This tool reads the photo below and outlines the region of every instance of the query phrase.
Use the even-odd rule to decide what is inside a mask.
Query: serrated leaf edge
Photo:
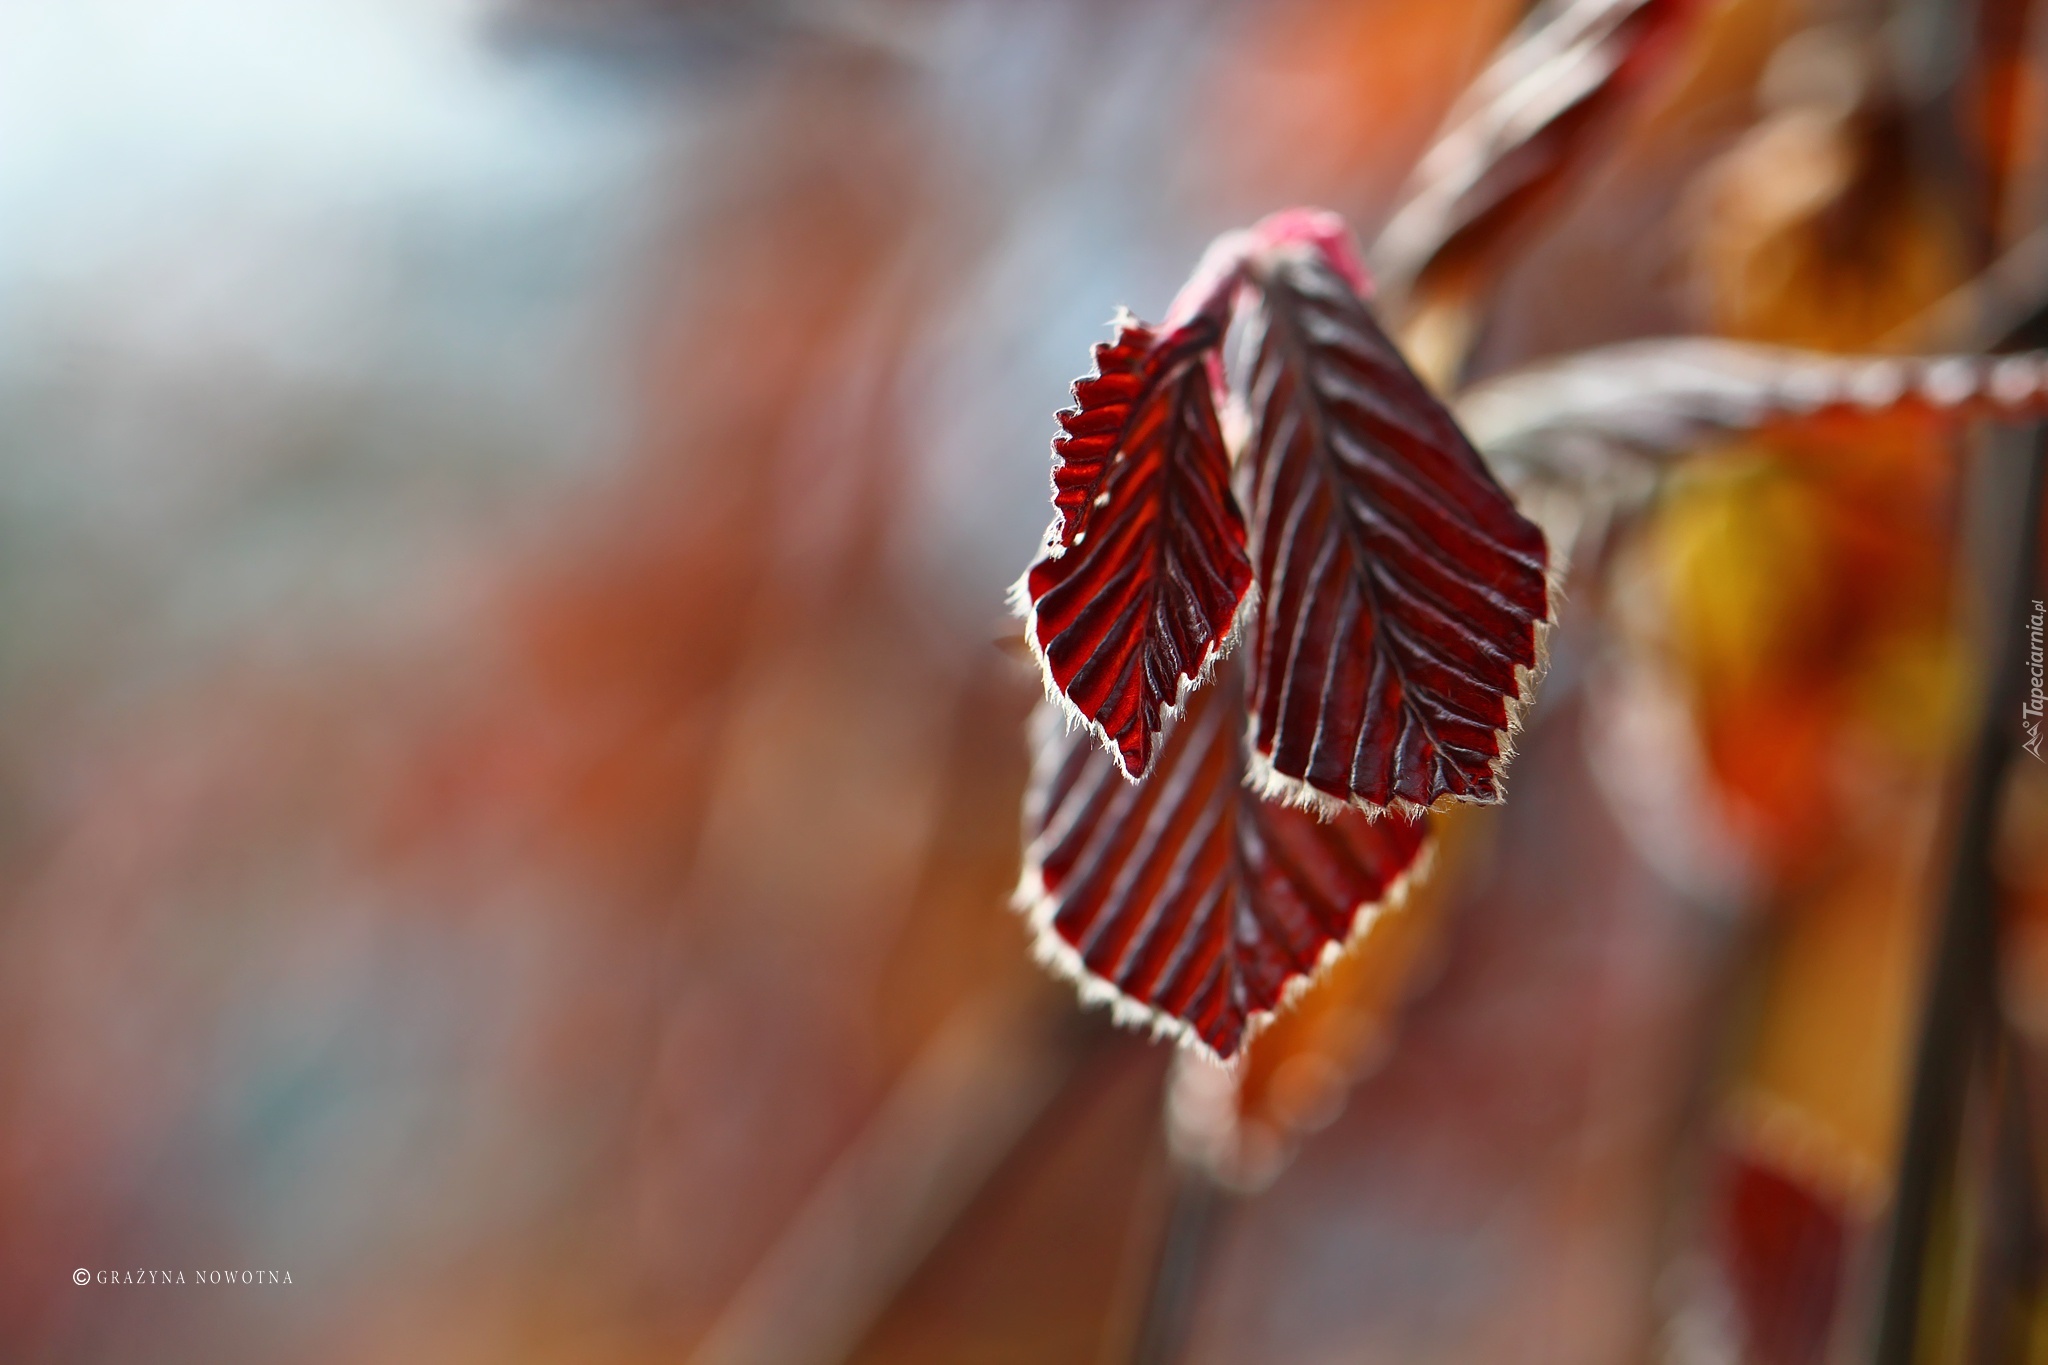
[[[1288,978],[1274,1007],[1249,1011],[1237,1049],[1227,1056],[1216,1051],[1187,1020],[1131,996],[1089,969],[1078,951],[1060,936],[1053,922],[1059,906],[1043,885],[1038,839],[1027,848],[1023,872],[1011,905],[1026,920],[1034,959],[1057,977],[1074,985],[1085,1008],[1108,1007],[1115,1025],[1148,1031],[1153,1039],[1170,1038],[1184,1050],[1236,1076],[1254,1041],[1274,1019],[1289,1011],[1301,997],[1321,982],[1368,934],[1378,918],[1402,910],[1411,892],[1433,873],[1438,839],[1428,830],[1409,866],[1393,879],[1379,899],[1355,906],[1346,934],[1324,944],[1312,968]]]
[[[1399,797],[1385,804],[1354,798],[1344,801],[1302,780],[1280,773],[1252,743],[1257,716],[1246,716],[1247,785],[1264,800],[1310,812],[1326,822],[1347,810],[1356,810],[1375,820],[1390,815],[1414,819],[1430,811],[1443,812],[1460,805],[1496,806],[1505,802],[1507,769],[1515,755],[1515,741],[1549,666],[1549,638],[1559,619],[1562,604],[1564,568],[1556,551],[1551,549],[1546,570],[1546,617],[1534,623],[1534,663],[1515,667],[1516,694],[1506,699],[1505,723],[1493,731],[1498,752],[1488,765],[1494,780],[1494,796],[1484,797],[1445,793],[1427,806]]]
[[[1031,600],[1028,580],[1039,560],[1035,560],[1013,584],[1005,598],[1012,612],[1024,621],[1024,640],[1036,665],[1046,697],[1066,719],[1068,731],[1085,728],[1108,753],[1121,776],[1134,784],[1143,780],[1157,763],[1160,745],[1154,743],[1150,762],[1145,770],[1134,775],[1125,764],[1120,747],[1101,723],[1084,714],[1058,686],[1051,663],[1038,638],[1036,603]],[[1205,652],[1194,674],[1180,679],[1173,702],[1159,704],[1157,730],[1162,733],[1167,719],[1181,720],[1189,698],[1212,680],[1215,669],[1240,644],[1258,609],[1257,582],[1249,580],[1226,629]]]

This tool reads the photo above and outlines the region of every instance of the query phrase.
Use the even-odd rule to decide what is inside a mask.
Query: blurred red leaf
[[[1058,711],[1042,706],[1035,722],[1034,772],[1025,812],[1028,849],[1019,900],[1035,927],[1040,955],[1130,1018],[1193,1038],[1224,1058],[1236,1054],[1252,1028],[1360,928],[1370,910],[1388,901],[1420,855],[1428,833],[1424,822],[1397,817],[1374,820],[1354,810],[1323,823],[1307,812],[1263,801],[1245,786],[1243,669],[1231,660],[1164,733],[1156,767],[1143,783],[1129,785],[1087,735],[1061,729]]]
[[[1419,164],[1400,204],[1373,249],[1374,266],[1395,293],[1422,292],[1526,245],[1536,224],[1545,217],[1649,77],[1662,65],[1703,5],[1701,0],[1560,0],[1536,8],[1474,81]]]
[[[1736,1297],[1749,1358],[1763,1365],[1798,1365],[1825,1357],[1849,1236],[1844,1214],[1801,1183],[1740,1155],[1730,1157],[1723,1197],[1724,1262]]]
[[[1261,300],[1248,326],[1253,360],[1245,382],[1253,429],[1242,464],[1250,511],[1252,556],[1263,603],[1252,646],[1250,699],[1254,774],[1269,794],[1320,809],[1420,810],[1443,798],[1497,802],[1516,709],[1530,698],[1550,606],[1547,546],[1540,530],[1517,512],[1449,413],[1418,380],[1374,319],[1343,262],[1318,241],[1276,240],[1255,255],[1248,272]]]
[[[1219,308],[1163,333],[1127,318],[1119,322],[1116,338],[1095,348],[1097,373],[1074,384],[1077,406],[1061,414],[1053,476],[1056,516],[1040,555],[1018,587],[1029,616],[1028,634],[1052,690],[1108,742],[1124,775],[1139,778],[1150,766],[1164,711],[1179,704],[1184,687],[1197,682],[1231,638],[1251,580],[1243,520],[1229,488],[1230,462],[1219,427],[1208,362],[1223,334]]]

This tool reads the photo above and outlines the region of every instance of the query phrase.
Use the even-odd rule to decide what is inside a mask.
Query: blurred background
[[[1155,319],[1210,235],[1296,201],[1336,207],[1369,239],[1460,91],[1522,14],[1515,0],[499,0],[72,0],[0,10],[0,1361],[114,1364],[1063,1362],[1129,1359],[1214,1086],[1042,975],[1011,912],[1033,678],[1001,600],[1045,528],[1051,419],[1119,303]],[[1509,805],[1461,828],[1444,876],[1342,1001],[1342,1042],[1275,1060],[1265,1120],[1240,1124],[1201,1233],[1185,1358],[1203,1362],[1772,1362],[1843,1357],[1868,1311],[1901,1120],[1951,784],[1983,680],[1958,442],[1923,423],[1874,423],[1706,452],[1627,525],[1588,533]],[[2040,223],[2047,73],[2023,3],[1985,0],[1960,44],[1900,42],[1918,13],[1868,0],[1715,0],[1576,185],[1491,283],[1469,375],[1627,336],[1697,331],[1835,349],[1989,343],[1909,326]],[[2020,758],[2000,818],[2015,1075],[2048,1022],[2048,783]],[[289,1272],[290,1285],[73,1285],[78,1269]],[[1947,82],[1919,87],[1899,51],[1947,53]],[[2022,1262],[2039,1215],[2007,1199]]]

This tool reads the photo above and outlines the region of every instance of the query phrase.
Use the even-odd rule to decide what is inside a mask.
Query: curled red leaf
[[[1246,787],[1243,670],[1233,659],[1164,732],[1156,767],[1142,784],[1125,783],[1096,744],[1062,726],[1057,710],[1043,706],[1034,722],[1034,771],[1025,809],[1027,852],[1019,903],[1032,919],[1040,955],[1081,984],[1084,994],[1115,1002],[1122,1016],[1196,1041],[1220,1057],[1234,1056],[1254,1028],[1400,892],[1428,842],[1426,822],[1399,817],[1374,820],[1351,810],[1326,823],[1305,811],[1264,801]]]
[[[1028,613],[1027,634],[1052,692],[1108,744],[1122,773],[1134,779],[1148,771],[1163,720],[1230,644],[1251,583],[1244,522],[1230,488],[1230,462],[1218,421],[1209,363],[1224,331],[1220,304],[1163,333],[1128,318],[1119,322],[1115,339],[1096,348],[1097,373],[1075,383],[1076,407],[1060,415],[1063,433],[1055,442],[1055,520],[1040,555],[1019,585],[1019,603]],[[1217,297],[1226,300],[1235,281],[1225,281]]]
[[[1252,557],[1262,603],[1250,653],[1251,767],[1267,793],[1319,809],[1420,810],[1445,799],[1497,802],[1518,708],[1530,699],[1551,608],[1547,548],[1541,531],[1516,510],[1442,404],[1415,378],[1337,262],[1315,241],[1281,241],[1258,252],[1248,269],[1260,303],[1249,324],[1246,400],[1252,427],[1240,475],[1250,513]]]
[[[1538,6],[1473,82],[1424,156],[1372,253],[1374,265],[1395,294],[1428,291],[1438,280],[1485,265],[1526,242],[1646,83],[1675,49],[1703,6],[1702,0],[1559,0]]]

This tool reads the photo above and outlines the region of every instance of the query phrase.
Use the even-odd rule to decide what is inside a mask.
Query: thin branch
[[[1227,1195],[1203,1173],[1177,1161],[1172,1166],[1174,1184],[1167,1205],[1164,1229],[1131,1358],[1132,1365],[1173,1365],[1181,1358],[1192,1323],[1197,1289],[1214,1228]]]
[[[2048,429],[2037,428],[2029,444],[2023,477],[2006,484],[1994,462],[2012,449],[1994,441],[1985,452],[1988,479],[2006,489],[2018,484],[2024,495],[2001,501],[2000,515],[2018,520],[1995,539],[2004,552],[1985,566],[1985,582],[1993,586],[1993,673],[1952,831],[1952,860],[1931,981],[1925,999],[1873,1360],[1876,1365],[1911,1365],[1918,1353],[1930,1282],[1927,1272],[1939,1194],[1955,1166],[1965,1090],[1971,1066],[1992,1025],[1996,985],[1996,894],[1992,857],[1999,797],[2016,742],[2013,728],[2021,708],[2025,637],[2017,625],[2032,594],[2038,560],[2044,465],[2048,465]]]

